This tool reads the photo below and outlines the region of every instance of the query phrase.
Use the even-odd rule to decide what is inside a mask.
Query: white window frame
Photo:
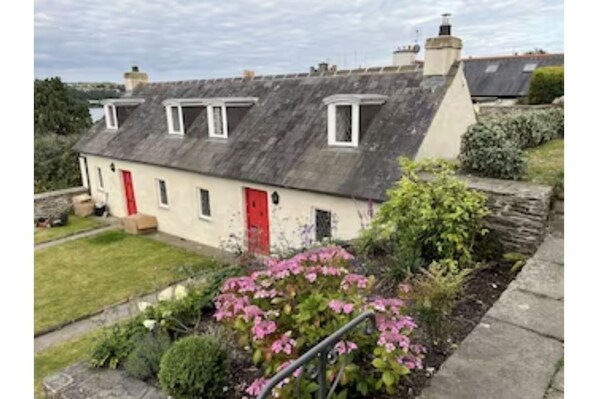
[[[359,103],[353,102],[338,102],[340,103],[328,104],[328,145],[332,146],[349,147],[358,147],[360,130],[359,132],[360,118],[360,107]],[[336,106],[351,106],[351,142],[340,141],[336,141],[337,113]]]
[[[97,185],[98,191],[104,192],[105,191],[105,187],[103,178],[103,174],[100,166],[96,167],[97,182],[98,184]]]
[[[156,190],[158,206],[161,208],[165,209],[169,209],[170,207],[169,202],[170,204],[170,196],[169,198],[166,182],[164,179],[157,178],[155,179],[156,183]],[[167,203],[166,204],[162,203],[160,184],[161,181],[164,182],[165,190],[167,199]]]
[[[212,206],[211,199],[210,190],[207,189],[202,187],[197,187],[198,210],[198,215],[199,219],[210,221],[212,218]],[[210,210],[210,215],[207,215],[203,214],[202,200],[201,195],[201,191],[204,190],[208,193],[208,203]]]
[[[523,71],[525,73],[531,73],[537,69],[538,67],[538,63],[532,62],[524,64]],[[527,68],[531,66],[533,68],[529,69]]]
[[[228,138],[228,127],[227,114],[226,107],[224,103],[218,104],[207,105],[207,111],[208,129],[209,137],[214,138],[224,138],[224,139]],[[221,109],[222,124],[223,134],[219,135],[215,133],[214,114],[214,107],[220,107]]]
[[[332,241],[334,236],[336,236],[334,229],[335,225],[334,224],[334,220],[335,215],[332,209],[325,207],[313,206],[312,208],[313,220],[314,224],[313,237],[314,242],[318,242],[317,239],[317,211],[328,212],[330,215],[330,234],[329,241]]]
[[[118,129],[118,122],[116,110],[116,106],[113,104],[106,104],[105,106],[104,104],[105,117],[106,125],[107,129],[116,130]],[[114,124],[110,124],[110,120],[109,115],[112,115],[112,117]]]
[[[183,121],[183,116],[182,107],[179,105],[167,105],[166,110],[168,129],[168,134],[179,135],[184,135],[185,131]],[[174,130],[172,115],[172,108],[178,109],[178,114],[179,124],[180,130],[178,131]]]

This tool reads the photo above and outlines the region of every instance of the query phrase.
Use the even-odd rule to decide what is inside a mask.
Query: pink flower
[[[366,277],[356,274],[349,274],[344,277],[344,278],[341,284],[341,289],[345,291],[349,289],[352,286],[357,286],[357,287],[362,289],[366,288],[368,283],[368,279]]]
[[[275,353],[280,353],[281,351],[289,355],[291,354],[293,349],[296,345],[296,341],[291,338],[291,331],[287,331],[286,333],[282,335],[279,339],[273,342],[271,346],[271,350]]]
[[[338,300],[331,300],[329,303],[329,308],[338,314],[339,312],[340,314],[343,309],[344,304],[342,301]]]
[[[257,318],[259,316],[263,315],[263,311],[258,306],[252,305],[244,309],[244,314],[243,318],[248,322],[253,319]]]
[[[335,346],[336,351],[337,350],[338,354],[342,356],[346,353],[350,353],[357,349],[357,345],[353,342],[349,341],[339,341]]]
[[[349,314],[352,312],[354,307],[353,304],[347,303],[345,303],[342,308],[344,313]]]
[[[267,383],[268,382],[265,378],[261,377],[253,381],[252,383],[246,390],[247,393],[254,396],[258,396],[261,392],[263,388]]]
[[[266,320],[268,321],[263,321],[256,319],[257,322],[255,324],[252,328],[253,337],[254,341],[263,339],[266,336],[276,331],[276,323],[272,321]]]
[[[311,283],[315,282],[317,275],[314,273],[309,273],[305,275],[306,279]]]

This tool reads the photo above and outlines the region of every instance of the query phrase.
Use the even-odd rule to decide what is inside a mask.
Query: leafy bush
[[[509,179],[519,179],[525,172],[527,165],[527,159],[524,154],[524,149],[533,148],[554,139],[564,137],[564,111],[560,108],[550,108],[552,109],[529,112],[515,112],[491,118],[470,126],[462,138],[460,160],[465,170],[481,176]]]
[[[400,378],[415,368],[421,368],[422,348],[411,343],[409,336],[416,327],[410,317],[403,314],[403,303],[400,299],[367,298],[374,281],[361,275],[349,273],[345,267],[354,257],[342,248],[330,246],[307,251],[284,260],[270,260],[265,270],[254,272],[250,276],[231,278],[224,283],[221,294],[215,300],[217,311],[214,317],[237,330],[241,345],[251,347],[254,363],[262,365],[265,377],[273,375],[288,365],[299,356],[366,309],[373,309],[376,313],[377,335],[368,335],[360,329],[355,330],[336,345],[335,349],[347,362],[343,376],[340,380],[341,390],[338,395],[347,395],[349,390],[358,391],[363,395],[374,390],[385,390],[390,393],[394,392]],[[296,374],[275,389],[280,397],[292,397]],[[247,393],[257,396],[266,382],[266,378],[258,378],[247,389]],[[301,379],[302,392],[313,392],[315,385],[307,379]],[[330,367],[330,377],[339,373],[342,360]]]
[[[530,104],[550,104],[556,98],[564,95],[564,66],[555,66],[553,67],[545,67],[537,68],[533,73],[530,82],[528,96]]]
[[[115,369],[124,361],[134,348],[136,343],[147,331],[136,318],[122,325],[115,325],[104,330],[96,340],[91,350],[90,363],[91,367],[107,367]]]
[[[411,289],[406,296],[412,301],[414,310],[423,325],[432,345],[442,345],[449,328],[447,321],[456,303],[457,297],[462,291],[472,269],[459,269],[454,261],[446,260],[438,262],[433,262],[427,270],[423,270],[411,280]]]
[[[500,125],[491,121],[483,122],[470,126],[462,137],[461,150],[459,157],[463,168],[469,172],[481,176],[508,179],[518,179],[525,172],[526,166],[526,161],[523,150],[519,147],[519,143],[510,138]]]
[[[396,276],[402,278],[435,260],[454,259],[464,266],[472,261],[472,249],[476,236],[484,234],[483,221],[488,212],[485,195],[468,188],[466,184],[454,176],[454,166],[442,161],[428,161],[417,163],[403,157],[400,161],[403,175],[398,184],[387,192],[388,200],[383,203],[373,221],[371,228],[363,233],[362,239],[366,244],[359,245],[361,249],[368,253],[368,242],[381,242],[389,249],[389,243],[394,244],[393,252],[397,258]],[[423,179],[420,175],[425,172],[431,173],[430,178]]]
[[[160,364],[159,379],[160,385],[165,392],[177,399],[192,399],[199,398],[210,399],[223,398],[225,394],[225,388],[229,378],[229,361],[227,353],[213,337],[205,336],[189,336],[176,341],[164,355]]]
[[[171,342],[167,334],[155,334],[149,333],[136,343],[134,348],[127,358],[124,364],[125,369],[131,376],[145,381],[156,378],[158,373],[161,359],[170,346]]]

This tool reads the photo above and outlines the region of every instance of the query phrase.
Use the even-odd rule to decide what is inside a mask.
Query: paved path
[[[441,367],[438,373],[432,378],[431,385],[422,392],[420,399],[442,399],[553,399],[562,398],[564,394],[564,368],[560,367],[564,352],[564,242],[562,234],[552,234],[547,237],[534,256],[529,260],[520,273],[476,327],[461,344],[459,348]]]
[[[96,228],[79,233],[71,235],[51,241],[45,242],[35,245],[35,250],[38,250],[48,248],[81,238],[92,236],[106,231],[118,228],[119,227],[114,225],[105,226]]]

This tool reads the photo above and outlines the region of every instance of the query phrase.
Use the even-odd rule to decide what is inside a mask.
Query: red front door
[[[126,201],[128,215],[133,215],[137,213],[137,211],[132,181],[131,172],[123,170],[122,173],[125,195],[125,203]]]
[[[269,255],[270,244],[269,239],[268,197],[267,192],[246,188],[245,193],[247,220],[247,229],[248,251],[254,253],[260,253],[265,255]]]

